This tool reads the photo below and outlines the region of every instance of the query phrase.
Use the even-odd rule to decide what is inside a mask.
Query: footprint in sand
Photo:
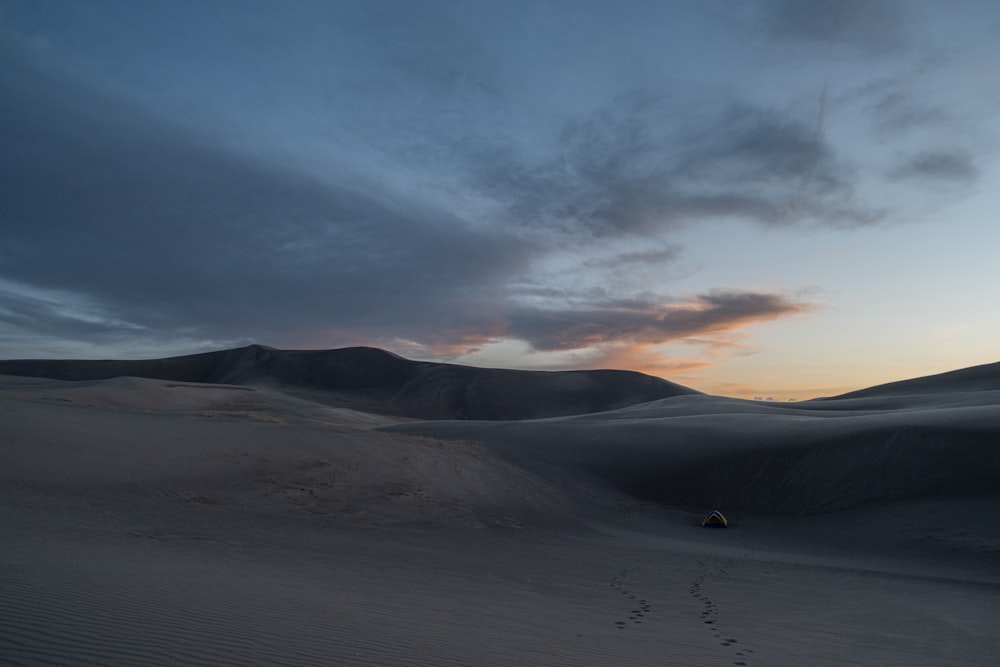
[[[716,623],[718,619],[719,607],[711,598],[702,592],[703,583],[711,576],[725,576],[729,570],[729,566],[717,567],[713,572],[707,572],[700,575],[693,580],[689,588],[689,593],[696,599],[702,602],[703,608],[699,616],[703,623],[712,626],[713,639],[720,640],[721,645],[727,647],[733,647],[740,642],[735,638],[726,636]],[[736,660],[731,664],[743,666],[748,664],[743,658],[745,653],[752,653],[751,649],[744,648],[734,653]]]
[[[624,587],[624,579],[628,577],[634,570],[628,569],[623,569],[610,579],[610,586],[619,593],[631,600],[637,600],[637,594]],[[638,599],[638,608],[631,609],[628,619],[635,624],[641,624],[643,617],[651,612],[652,606],[644,599]],[[614,623],[619,629],[623,629],[626,625],[626,621],[614,621]]]

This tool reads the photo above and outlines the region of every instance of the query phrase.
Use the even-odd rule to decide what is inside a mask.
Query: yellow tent
[[[704,518],[702,522],[702,526],[709,527],[728,527],[728,521],[722,513],[716,510],[714,510]]]

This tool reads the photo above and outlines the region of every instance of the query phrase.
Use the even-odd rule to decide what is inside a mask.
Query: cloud
[[[315,21],[264,34],[261,55],[248,45],[257,23],[234,21],[233,36],[221,29],[229,11],[212,11],[194,36],[196,59],[178,59],[167,31],[156,33],[143,10],[130,19],[160,39],[154,49],[118,45],[87,65],[89,73],[131,49],[172,77],[170,90],[220,105],[200,116],[162,93],[127,89],[148,62],[110,73],[118,94],[105,93],[62,71],[41,67],[15,42],[0,43],[0,123],[6,129],[0,137],[0,277],[15,286],[0,296],[0,317],[12,330],[101,342],[153,337],[193,340],[251,340],[280,345],[402,344],[453,356],[500,341],[523,341],[539,354],[592,347],[594,358],[643,361],[651,369],[661,343],[702,337],[720,347],[722,337],[747,326],[808,311],[811,305],[780,294],[719,290],[678,303],[662,293],[682,253],[670,235],[683,228],[734,219],[760,225],[858,226],[878,221],[884,214],[857,198],[855,168],[822,127],[822,109],[802,109],[728,90],[691,98],[691,87],[628,76],[641,84],[622,95],[618,78],[577,72],[566,40],[530,59],[507,44],[514,18],[494,32],[475,10],[466,15],[445,3],[415,10],[410,2],[351,10],[321,4],[296,7]],[[555,72],[584,78],[580,91],[566,86],[546,102],[537,97]],[[286,139],[293,157],[283,163],[262,157]],[[693,369],[708,356],[675,362]],[[245,128],[214,132],[231,119]],[[334,40],[317,41],[328,25]],[[71,50],[57,39],[57,55]],[[206,60],[205,76],[192,62]]]
[[[773,36],[802,43],[825,45],[844,45],[868,55],[882,55],[898,51],[907,45],[906,18],[903,4],[898,0],[837,0],[833,2],[825,0],[775,0],[765,5],[764,20],[769,33]]]
[[[718,290],[700,295],[681,303],[662,303],[637,300],[624,300],[570,310],[545,310],[524,308],[510,315],[510,336],[525,340],[538,350],[570,350],[615,343],[658,344],[690,337],[723,333],[755,324],[810,311],[813,305],[773,293]]]
[[[869,107],[876,130],[885,134],[897,134],[920,128],[944,126],[951,120],[948,113],[941,107],[921,103],[910,93],[899,90],[891,90],[882,95],[880,99]]]
[[[979,171],[972,156],[963,150],[957,149],[926,151],[910,156],[889,171],[890,178],[902,180],[928,181],[968,185],[973,183],[978,179]]]
[[[666,378],[677,378],[681,375],[701,370],[715,365],[722,361],[722,356],[678,356],[666,354],[656,346],[647,344],[636,344],[620,343],[607,345],[599,349],[597,354],[589,358],[584,365],[590,368],[625,368]]]
[[[683,250],[680,246],[673,245],[661,248],[655,248],[625,252],[608,257],[597,257],[584,260],[583,267],[587,269],[634,269],[638,266],[647,265],[657,267],[675,262],[681,257]]]
[[[692,337],[671,341],[672,345],[648,343],[622,342],[611,343],[598,348],[588,361],[588,367],[628,368],[686,383],[697,380],[698,371],[716,366],[734,356],[745,356],[756,351],[748,344],[749,334],[741,329],[734,328],[724,331],[716,331],[704,337]]]
[[[943,105],[929,98],[927,82],[920,82],[920,76],[940,67],[942,62],[922,63],[914,72],[876,79],[843,96],[845,102],[861,101],[860,110],[871,123],[881,145],[895,145],[896,151],[888,156],[888,165],[881,170],[886,177],[909,190],[908,197],[913,197],[912,187],[920,188],[929,184],[946,185],[971,185],[980,178],[980,161],[990,157],[993,142],[987,128],[975,120],[975,115],[968,112],[957,113],[955,104]],[[923,150],[912,150],[922,145],[936,147]],[[915,218],[920,213],[914,210],[907,215]],[[976,156],[966,147],[976,146]]]
[[[7,65],[0,74],[7,95],[0,107],[0,121],[8,131],[0,138],[4,228],[0,229],[0,276],[8,287],[0,294],[0,316],[9,338],[27,332],[99,343],[141,339],[309,341],[316,345],[407,342],[453,356],[499,340],[523,341],[539,351],[630,345],[647,346],[695,335],[712,335],[809,310],[807,305],[776,294],[718,291],[677,304],[651,294],[621,299],[613,288],[578,291],[528,279],[532,264],[555,250],[529,228],[479,225],[387,190],[349,188],[350,175],[332,174],[323,182],[224,148],[208,137],[171,125],[136,107],[37,65],[8,43]],[[731,121],[728,135],[711,140],[703,158],[663,156],[671,145],[654,136],[643,118],[594,118],[564,127],[561,143],[572,164],[566,188],[551,203],[584,238],[608,228],[626,232],[682,218],[776,206],[772,201],[754,204],[751,192],[694,193],[682,171],[705,170],[699,178],[712,181],[712,164],[729,169],[719,183],[751,178],[758,191],[770,178],[801,171],[802,161],[817,166],[817,182],[834,183],[828,154],[791,121],[787,127],[758,114],[755,121]],[[578,258],[578,270],[625,276],[628,270],[653,270],[675,262],[681,249],[662,243]],[[536,197],[547,223],[552,217],[540,203],[552,175],[535,175],[523,185],[510,180],[502,191],[528,210]]]
[[[73,337],[110,337],[121,331],[133,336],[142,327],[118,319],[97,304],[90,303],[67,292],[47,292],[0,280],[0,321],[3,327],[0,331],[0,337],[32,334],[49,335],[61,334]]]
[[[509,146],[474,146],[467,152],[474,186],[503,205],[505,216],[523,226],[563,234],[586,234],[597,238],[622,235],[649,236],[701,221],[736,219],[767,225],[810,223],[837,226],[858,226],[878,221],[884,214],[855,200],[852,169],[836,155],[815,117],[803,117],[790,112],[732,100],[690,113],[672,105],[669,100],[642,92],[620,97],[610,106],[563,123],[550,156],[537,161]]]
[[[492,331],[483,327],[463,337],[452,335],[418,341],[394,341],[391,347],[400,352],[421,357],[445,358],[459,363],[556,370],[580,368],[625,368],[676,379],[678,375],[689,374],[721,363],[730,358],[754,353],[746,328],[773,320],[813,312],[817,305],[776,293],[716,290],[680,301],[635,298],[587,302],[581,298],[576,308],[537,308],[511,303]]]

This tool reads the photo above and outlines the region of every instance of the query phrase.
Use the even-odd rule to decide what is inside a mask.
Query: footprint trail
[[[738,648],[734,653],[733,666],[749,666],[748,657],[754,650],[742,646],[740,641],[723,630],[718,623],[719,607],[704,591],[705,582],[712,577],[725,576],[729,571],[731,565],[725,565],[703,573],[693,580],[688,593],[701,603],[702,609],[699,615],[699,620],[711,630],[714,638],[718,640],[722,646]]]

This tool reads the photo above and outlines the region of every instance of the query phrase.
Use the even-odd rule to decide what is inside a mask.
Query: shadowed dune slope
[[[830,410],[831,402],[805,402],[788,406],[706,396],[683,396],[598,414],[524,422],[427,422],[387,426],[392,431],[481,442],[503,457],[563,487],[600,485],[636,499],[689,509],[714,507],[780,514],[812,514],[889,501],[987,495],[1000,496],[1000,391],[983,391],[967,396],[958,408],[944,395],[939,406],[926,399],[911,402],[904,396],[889,404],[883,397],[845,402],[851,409]]]
[[[844,394],[824,400],[835,400],[884,396],[951,393],[990,390],[1000,390],[1000,362],[996,362],[918,378],[888,383]]]
[[[606,370],[551,372],[476,368],[450,364],[413,361],[379,349],[363,347],[313,351],[287,351],[255,345],[243,348],[187,356],[150,360],[0,360],[0,374],[79,381],[107,379],[126,376],[175,381],[259,386],[277,384],[294,394],[296,390],[308,392],[308,398],[333,405],[346,405],[370,411],[424,419],[483,419],[502,420],[538,418],[603,411],[677,395],[699,393],[694,390],[658,378],[631,371]]]

